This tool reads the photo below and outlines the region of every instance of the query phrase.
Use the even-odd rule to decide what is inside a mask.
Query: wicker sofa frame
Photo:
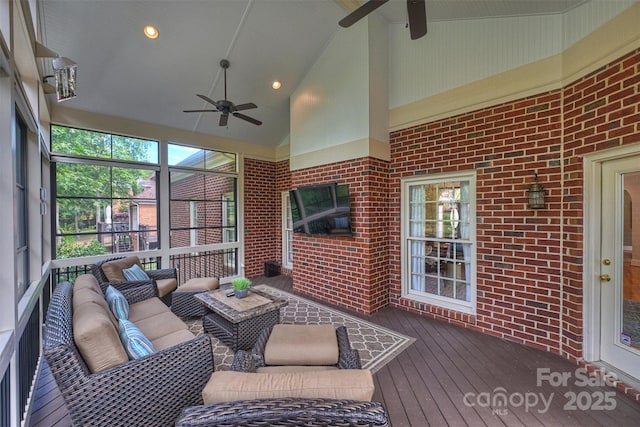
[[[172,425],[183,409],[203,403],[201,392],[215,369],[210,337],[205,334],[183,343],[157,352],[149,356],[127,362],[101,372],[91,373],[74,343],[72,315],[72,283],[62,282],[56,286],[51,298],[46,317],[43,347],[43,353],[64,399],[73,424],[85,426],[159,426]],[[131,304],[155,296],[158,290],[148,283],[132,288],[125,288],[122,292]]]
[[[266,345],[271,333],[273,326],[263,328],[251,352],[240,350],[236,352],[231,368],[233,371],[248,372],[255,372],[256,368],[265,367],[266,365],[264,356]],[[339,358],[336,367],[340,369],[361,369],[361,363],[358,350],[352,348],[348,337],[348,333],[345,326],[340,326],[336,328],[339,353]]]
[[[92,265],[92,273],[96,278],[103,292],[104,293],[109,285],[111,285],[117,289],[122,291],[122,290],[130,287],[134,287],[142,285],[152,284],[155,289],[156,295],[158,297],[158,290],[155,281],[162,279],[177,279],[177,271],[175,268],[171,268],[151,270],[144,270],[150,278],[150,280],[136,281],[110,282],[102,269],[102,265],[110,261],[126,258],[123,256],[116,256],[101,260]],[[171,306],[172,300],[172,293],[170,293],[160,298],[167,306]]]
[[[323,426],[386,427],[390,425],[385,408],[381,403],[345,400],[289,398],[264,399],[229,402],[198,406],[185,409],[176,421],[176,427],[199,427],[228,426],[264,427],[269,425],[286,426]]]

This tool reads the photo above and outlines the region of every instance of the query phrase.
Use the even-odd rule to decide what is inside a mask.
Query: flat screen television
[[[293,232],[311,235],[346,236],[352,236],[349,189],[348,185],[332,183],[300,187],[290,191],[290,199],[293,227]]]

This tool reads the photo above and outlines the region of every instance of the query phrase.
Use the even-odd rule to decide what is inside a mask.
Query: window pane
[[[122,136],[105,133],[53,125],[51,128],[52,132],[52,152],[70,155],[104,159],[125,160],[157,164],[159,159],[158,154],[158,142],[156,141]]]
[[[56,168],[56,189],[58,197],[90,197],[103,196],[110,197],[112,192],[111,185],[111,176],[109,167],[86,164],[64,163],[57,163]]]
[[[202,149],[173,144],[168,144],[168,162],[169,166],[181,166],[197,168],[204,168],[204,162]]]
[[[440,299],[432,301],[437,305],[447,299],[464,302],[472,302],[471,283],[471,262],[472,244],[470,240],[471,208],[471,201],[469,193],[470,180],[445,180],[441,181],[425,180],[425,182],[407,185],[407,211],[408,226],[407,249],[409,272],[407,290],[418,295],[434,295]]]

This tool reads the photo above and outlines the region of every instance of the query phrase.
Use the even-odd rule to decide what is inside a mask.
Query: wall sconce
[[[54,74],[43,77],[43,90],[46,94],[53,93],[57,93],[57,101],[59,102],[77,97],[76,81],[77,83],[77,64],[68,58],[62,57],[56,52],[35,41],[35,57],[49,57],[54,58],[52,62]],[[52,91],[53,86],[48,83],[47,79],[54,76],[56,80],[55,90]]]
[[[528,204],[529,208],[534,209],[539,209],[545,207],[545,191],[543,186],[538,183],[538,177],[536,172],[535,177],[535,182],[530,185],[528,192]]]

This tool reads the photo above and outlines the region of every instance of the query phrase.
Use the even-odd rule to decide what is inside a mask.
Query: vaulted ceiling
[[[337,25],[355,2],[346,0],[45,0],[41,4],[43,44],[78,63],[78,97],[59,104],[68,107],[270,146],[278,146],[289,135],[289,98],[336,31],[350,31]],[[562,13],[585,0],[426,0],[428,22],[508,16]],[[229,59],[227,98],[237,104],[254,102],[259,108],[242,112],[263,122],[259,127],[231,116],[226,127],[218,125],[219,113],[183,113],[184,109],[211,108],[195,94],[203,94],[215,100],[224,99],[224,82],[220,59]],[[380,13],[388,23],[401,25],[406,22],[405,0],[392,0],[373,13]],[[153,41],[143,36],[143,27],[149,23],[158,28],[159,37]],[[270,87],[273,80],[282,81],[282,88],[276,91]],[[45,68],[51,69],[51,63],[45,63]]]

